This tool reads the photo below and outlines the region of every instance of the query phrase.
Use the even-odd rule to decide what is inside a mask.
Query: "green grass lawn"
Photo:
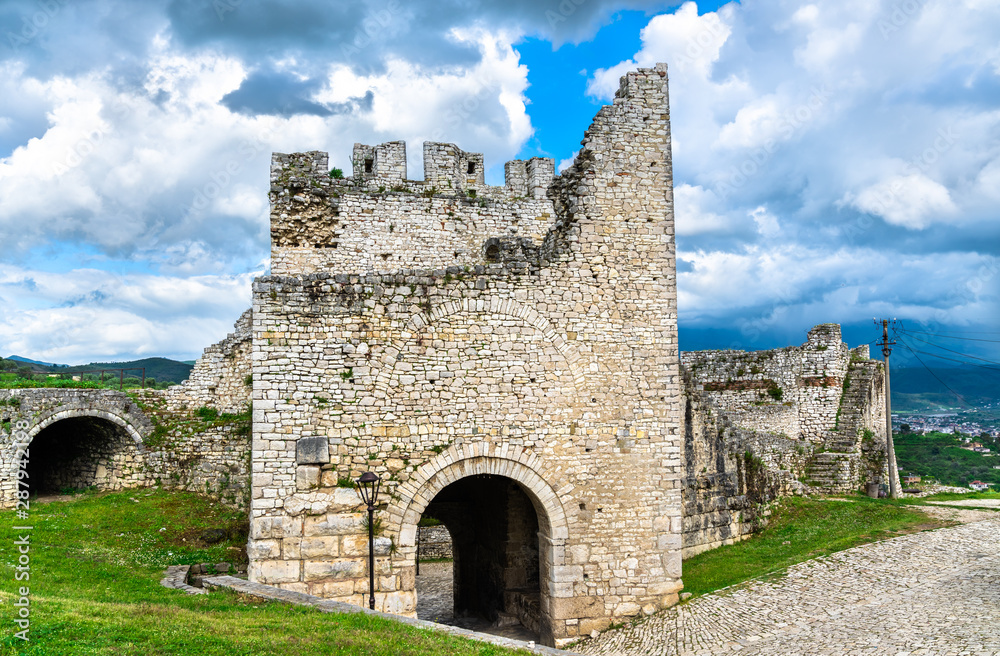
[[[819,500],[793,497],[781,500],[774,508],[768,527],[759,534],[745,541],[699,554],[683,561],[684,591],[699,595],[761,576],[782,573],[790,565],[862,544],[909,532],[940,527],[948,524],[930,518],[922,513],[902,506],[915,500],[878,500],[858,495],[845,500]]]
[[[241,560],[246,527],[243,516],[195,494],[133,489],[122,493],[86,494],[69,501],[32,502],[29,520],[17,520],[13,510],[0,511],[0,526],[6,538],[0,542],[0,605],[3,609],[0,654],[67,655],[222,655],[226,656],[294,654],[298,656],[363,654],[494,655],[522,653],[360,614],[330,614],[282,604],[249,602],[225,591],[198,596],[164,588],[158,583],[167,565]],[[30,582],[15,582],[16,546],[17,533],[12,526],[30,525]],[[13,608],[19,586],[30,586],[30,642],[16,639]],[[207,546],[197,537],[206,528],[227,528],[231,539]]]

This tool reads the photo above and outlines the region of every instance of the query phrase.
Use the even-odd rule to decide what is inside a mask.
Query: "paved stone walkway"
[[[539,645],[533,642],[524,642],[498,635],[472,631],[464,628],[433,623],[420,619],[388,614],[362,607],[257,583],[226,575],[204,578],[204,584],[207,589],[228,589],[249,597],[270,601],[274,601],[313,608],[322,612],[335,613],[353,613],[375,615],[420,628],[433,630],[448,634],[547,656],[581,656],[580,654]]]
[[[992,508],[1000,509],[1000,499],[969,499],[967,500],[939,501],[928,502],[938,505],[959,506],[969,507]]]
[[[511,623],[503,626],[496,626],[484,619],[472,616],[455,617],[453,610],[453,562],[420,563],[420,575],[416,577],[417,595],[417,615],[419,619],[513,639],[526,642],[539,640],[539,635],[528,630],[515,620]]]
[[[595,640],[579,643],[572,648],[585,654],[646,655],[679,655],[750,654],[870,656],[939,655],[972,656],[1000,654],[1000,517],[987,510],[987,519],[951,528],[913,534],[862,546],[791,567],[784,578],[769,582],[755,581],[700,597],[629,626],[602,634]]]

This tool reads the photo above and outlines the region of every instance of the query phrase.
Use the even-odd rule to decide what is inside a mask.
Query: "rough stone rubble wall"
[[[355,177],[336,179],[327,175],[328,155],[320,152],[273,155],[271,164],[272,240],[272,275],[298,275],[318,272],[389,273],[416,266],[435,268],[472,266],[484,260],[484,235],[500,237],[523,237],[538,246],[555,221],[552,203],[544,194],[553,178],[553,160],[536,158],[508,163],[506,187],[484,185],[482,154],[466,153],[451,144],[424,144],[425,181],[416,181],[397,178],[406,166],[388,158],[406,155],[402,144],[389,153],[367,157],[357,154],[385,150],[396,142],[374,147],[355,144]],[[364,173],[366,159],[374,159],[372,172]],[[476,169],[471,176],[467,172],[470,164]]]
[[[163,485],[212,495],[231,505],[245,505],[249,500],[250,420],[252,357],[252,311],[247,309],[235,323],[233,332],[219,342],[206,348],[192,370],[187,380],[166,390],[143,390],[138,397],[144,408],[159,428],[151,437],[147,466],[149,477]],[[219,419],[206,419],[196,413],[201,407],[217,411]]]
[[[444,525],[421,527],[418,529],[419,537],[419,556],[421,560],[428,559],[449,559],[453,557],[452,541],[452,537]]]
[[[682,352],[681,363],[687,375],[685,425],[687,470],[684,512],[684,556],[748,537],[765,520],[767,502],[779,495],[857,490],[869,481],[886,482],[884,382],[882,364],[868,359],[867,346],[851,350],[840,339],[840,327],[832,323],[814,327],[803,346],[755,352],[727,351]],[[747,474],[759,469],[763,472],[757,480]]]
[[[211,407],[222,413],[238,413],[246,410],[251,401],[250,378],[252,371],[251,355],[252,343],[252,310],[248,309],[239,318],[234,326],[234,331],[221,341],[206,348],[195,364],[187,379],[182,384],[170,387],[166,390],[165,397],[169,407],[174,410],[184,406],[192,409]]]
[[[402,613],[414,612],[413,544],[419,513],[446,482],[477,471],[492,471],[519,481],[538,509],[544,641],[560,643],[624,617],[674,604],[680,587],[681,448],[672,197],[665,67],[627,74],[615,100],[596,115],[574,166],[553,181],[551,161],[508,165],[508,187],[490,188],[463,178],[474,159],[455,149],[430,148],[436,195],[379,191],[381,168],[372,160],[372,179],[330,181],[320,154],[276,156],[272,179],[272,275],[254,283],[254,420],[251,579],[360,604],[367,585],[362,514],[352,491],[332,486],[369,468],[383,476],[388,507],[380,513],[386,544],[377,562],[379,607]]]

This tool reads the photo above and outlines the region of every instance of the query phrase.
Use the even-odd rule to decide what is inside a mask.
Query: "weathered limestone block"
[[[299,465],[322,464],[327,464],[330,460],[329,447],[329,440],[325,437],[304,437],[298,439],[296,443],[296,460]]]

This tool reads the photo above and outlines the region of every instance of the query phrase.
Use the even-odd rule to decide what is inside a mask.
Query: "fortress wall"
[[[216,409],[221,413],[239,413],[247,410],[251,400],[251,346],[252,312],[248,309],[239,318],[234,326],[234,331],[221,341],[206,348],[195,364],[187,379],[179,385],[169,387],[164,395],[170,408],[175,409],[186,406],[193,410],[204,406]]]
[[[402,235],[381,228],[350,257],[324,254],[286,260],[254,285],[253,340],[254,414],[251,579],[360,604],[367,586],[362,510],[353,491],[335,485],[370,469],[382,476],[387,504],[380,512],[385,548],[378,561],[378,606],[394,612],[412,613],[415,522],[445,483],[489,470],[517,481],[538,513],[543,641],[553,645],[606,626],[615,618],[651,612],[676,602],[680,586],[681,442],[671,181],[665,68],[628,74],[614,103],[597,113],[574,166],[553,182],[551,161],[508,166],[509,188],[480,191],[479,182],[457,181],[477,190],[477,201],[415,194],[339,196],[358,208],[371,208],[371,225],[400,222]],[[313,237],[325,210],[292,211],[295,195],[318,196],[326,174],[316,165],[311,178],[279,168],[272,172],[274,262],[282,262],[289,233]],[[468,173],[468,163],[446,149],[441,154],[435,185]],[[378,253],[408,249],[406,270],[384,271]],[[461,235],[468,252],[457,254],[458,223],[471,224]],[[449,207],[464,220],[438,228]],[[275,156],[280,168],[300,156]],[[547,198],[515,198],[521,190]]]
[[[883,365],[868,358],[867,345],[851,350],[841,340],[838,324],[822,324],[813,328],[802,346],[754,352],[728,351],[685,352],[680,355],[685,378],[685,439],[686,472],[684,506],[684,557],[744,538],[766,522],[768,502],[781,495],[862,490],[866,482],[887,482]]]
[[[805,493],[805,487],[796,479],[805,472],[811,451],[785,435],[749,429],[738,424],[734,418],[714,405],[711,396],[697,390],[689,372],[682,369],[684,381],[685,480],[683,502],[683,557],[687,558],[703,551],[746,539],[766,525],[770,504],[776,497]]]
[[[848,346],[840,341],[840,326],[835,324],[822,324],[810,330],[807,342],[803,346],[751,352],[729,350],[685,352],[681,356],[682,363],[691,373],[695,385],[712,399],[713,405],[731,417],[736,424],[751,427],[756,430],[783,434],[815,444],[823,443],[826,431],[832,430],[836,423],[842,387],[850,359]]]

